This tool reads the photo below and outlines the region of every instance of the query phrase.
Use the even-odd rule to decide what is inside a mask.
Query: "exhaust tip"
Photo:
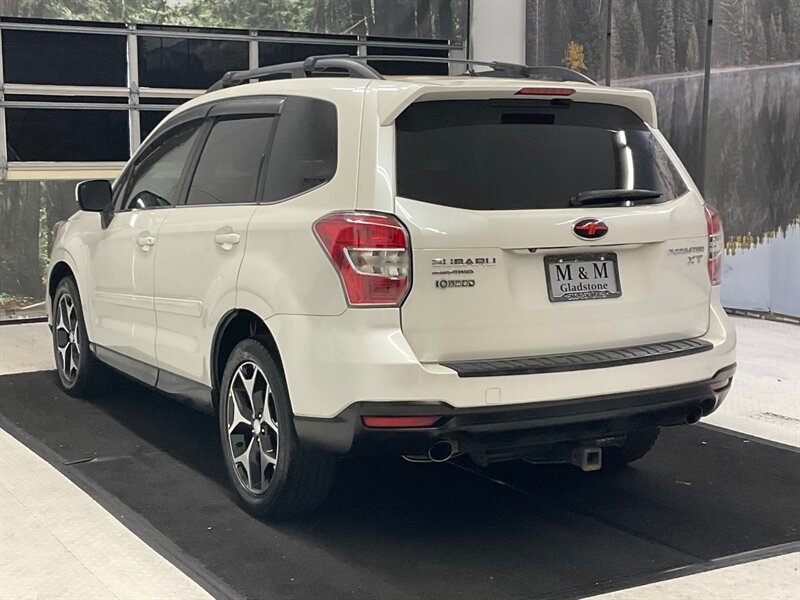
[[[445,462],[453,456],[454,450],[453,444],[448,440],[438,440],[433,443],[429,449],[428,456],[432,462]]]
[[[698,422],[702,418],[703,414],[703,409],[699,406],[690,410],[687,414],[684,421],[688,424],[693,424]]]

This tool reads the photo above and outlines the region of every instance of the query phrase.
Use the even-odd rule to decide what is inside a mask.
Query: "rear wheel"
[[[292,412],[283,375],[266,346],[257,339],[247,339],[235,346],[227,362],[220,388],[219,423],[226,471],[242,503],[248,511],[259,516],[281,518],[313,510],[327,497],[333,480],[334,460],[329,455],[301,445],[294,429]]]
[[[602,462],[604,467],[614,468],[623,466],[639,459],[646,455],[653,448],[661,430],[657,427],[635,431],[628,433],[625,443],[621,446],[617,447],[608,447],[603,449]]]
[[[107,383],[107,369],[91,354],[81,302],[76,283],[72,277],[65,277],[59,283],[55,291],[52,309],[52,330],[53,346],[57,371],[62,388],[69,394],[75,396],[84,396],[96,393]]]

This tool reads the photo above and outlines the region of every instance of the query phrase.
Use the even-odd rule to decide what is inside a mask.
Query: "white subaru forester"
[[[735,368],[735,334],[719,300],[723,230],[717,212],[705,202],[679,160],[657,129],[653,97],[647,91],[602,87],[567,69],[470,62],[465,76],[384,78],[357,57],[317,57],[301,62],[229,74],[210,92],[177,109],[147,138],[113,185],[97,179],[77,185],[78,212],[58,229],[47,283],[53,343],[60,383],[70,395],[99,391],[106,366],[218,416],[225,465],[240,499],[252,513],[277,517],[312,509],[330,489],[336,456],[392,453],[417,461],[444,461],[460,454],[481,465],[503,460],[573,463],[587,470],[634,461],[651,449],[661,427],[695,422],[717,408],[729,390]]]

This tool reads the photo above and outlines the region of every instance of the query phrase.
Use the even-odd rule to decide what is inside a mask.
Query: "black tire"
[[[54,355],[58,377],[61,386],[68,395],[79,397],[89,397],[104,391],[108,386],[110,373],[108,368],[97,360],[90,350],[81,301],[76,282],[69,275],[60,281],[55,292],[52,307],[52,335]]]
[[[317,450],[301,445],[294,428],[291,406],[282,371],[263,342],[258,339],[247,339],[236,345],[229,356],[223,375],[220,390],[218,417],[225,466],[230,480],[242,504],[248,512],[257,516],[278,519],[312,511],[320,505],[328,495],[333,481],[335,466],[333,457]],[[235,421],[239,422],[230,434],[230,425]]]
[[[645,456],[654,446],[659,436],[660,429],[657,427],[647,429],[629,432],[625,442],[621,447],[608,447],[603,449],[602,461],[603,467],[618,468],[635,461]]]

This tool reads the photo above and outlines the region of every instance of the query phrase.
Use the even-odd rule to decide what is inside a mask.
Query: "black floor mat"
[[[126,381],[106,397],[90,401],[71,398],[58,389],[52,371],[0,377],[0,416],[55,454],[66,472],[79,474],[122,502],[239,593],[253,598],[508,598],[575,597],[662,577],[665,572],[707,563],[717,558],[800,541],[800,453],[697,426],[665,430],[650,456],[617,472],[583,473],[572,467],[507,464],[485,470],[455,465],[413,465],[396,459],[343,463],[332,498],[320,512],[291,523],[267,524],[248,516],[236,504],[224,474],[215,420]]]

